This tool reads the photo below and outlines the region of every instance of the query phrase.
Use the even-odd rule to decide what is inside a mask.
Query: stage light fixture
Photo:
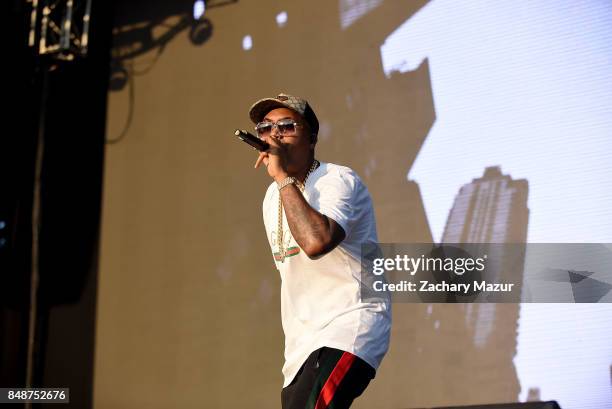
[[[276,20],[277,24],[279,27],[283,27],[287,22],[288,17],[287,12],[283,11],[276,15]]]
[[[251,49],[253,44],[252,39],[253,38],[249,35],[245,35],[242,42],[243,51],[244,50],[246,51]]]
[[[198,20],[202,18],[206,10],[206,5],[204,0],[196,0],[193,5],[193,16],[195,20]]]

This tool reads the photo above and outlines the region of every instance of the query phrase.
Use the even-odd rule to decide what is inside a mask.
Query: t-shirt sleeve
[[[354,211],[353,201],[355,189],[358,182],[355,176],[349,172],[336,172],[338,173],[329,174],[322,180],[319,189],[319,212],[332,219],[342,227],[345,233],[347,238],[352,230],[353,215]]]

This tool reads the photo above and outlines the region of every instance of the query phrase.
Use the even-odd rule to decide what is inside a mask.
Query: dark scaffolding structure
[[[3,5],[7,16],[4,37],[9,43],[5,60],[10,70],[5,78],[5,104],[8,108],[0,145],[0,270],[1,278],[0,295],[0,387],[70,387],[70,407],[91,407],[93,399],[93,372],[97,266],[106,110],[112,25],[112,2],[94,2],[90,0],[13,0]],[[24,407],[46,406],[26,403]]]

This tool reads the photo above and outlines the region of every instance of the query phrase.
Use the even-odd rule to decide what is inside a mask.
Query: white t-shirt
[[[281,312],[285,341],[284,387],[290,384],[299,369],[310,353],[325,346],[350,352],[377,369],[388,348],[391,322],[391,307],[388,298],[377,302],[362,302],[360,294],[361,265],[360,256],[362,243],[377,243],[377,237],[374,213],[369,192],[356,173],[349,168],[329,163],[323,163],[308,177],[303,195],[311,207],[337,222],[345,231],[346,237],[334,250],[316,260],[310,259],[300,248],[292,236],[283,210],[283,244],[286,249],[286,258],[281,262],[278,257],[279,251],[277,244],[278,214],[278,190],[275,181],[268,187],[263,204],[263,215],[266,232],[282,281],[281,292]]]

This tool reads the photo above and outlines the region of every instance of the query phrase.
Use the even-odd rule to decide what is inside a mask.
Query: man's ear
[[[314,148],[315,144],[316,146],[317,140],[317,134],[313,134],[315,133],[311,134],[311,142],[310,144],[311,148]]]

